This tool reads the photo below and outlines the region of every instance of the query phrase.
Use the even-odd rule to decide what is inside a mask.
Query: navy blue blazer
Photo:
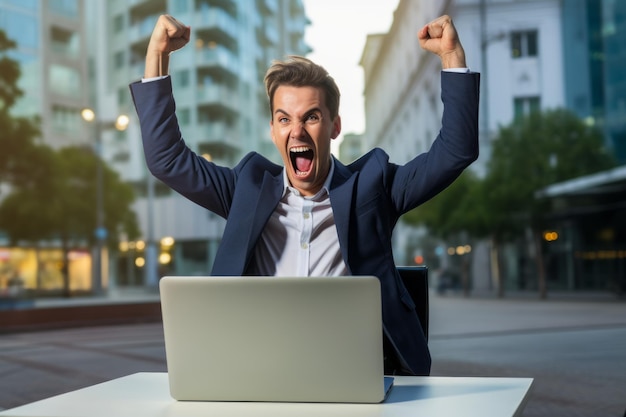
[[[396,270],[392,252],[392,231],[400,216],[431,198],[453,182],[464,169],[478,157],[478,125],[479,73],[464,74],[441,72],[442,98],[444,105],[441,131],[429,150],[404,165],[392,164],[383,150],[376,148],[348,166],[336,161],[330,188],[330,197],[343,259],[352,275],[375,275],[381,281],[384,331],[403,364],[416,375],[430,374],[431,360],[426,341],[417,317],[414,304]],[[155,176],[173,189],[197,204],[227,219],[224,232],[211,273],[215,275],[246,275],[251,264],[255,246],[282,193],[283,187],[282,167],[253,152],[248,154],[233,168],[218,166],[197,155],[186,146],[178,127],[170,77],[159,81],[131,84],[131,90],[141,127],[145,155],[148,167]]]

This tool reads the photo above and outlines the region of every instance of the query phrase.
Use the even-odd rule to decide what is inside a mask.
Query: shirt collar
[[[334,173],[335,166],[335,162],[333,157],[331,157],[330,169],[327,177],[321,189],[315,195],[311,196],[304,196],[304,198],[313,199],[320,197],[324,193],[329,194],[330,186],[331,181]],[[302,196],[298,190],[291,186],[286,172],[286,168],[284,166],[283,171],[283,181],[284,185],[283,192],[281,198],[285,196],[288,191],[293,193],[298,196]]]

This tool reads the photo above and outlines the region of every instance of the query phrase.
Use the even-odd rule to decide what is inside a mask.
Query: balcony
[[[259,44],[265,47],[271,47],[276,45],[279,41],[279,34],[277,29],[271,24],[264,24],[256,28],[256,36]]]
[[[234,114],[238,113],[239,109],[239,97],[237,92],[227,86],[220,84],[211,84],[207,85],[200,85],[196,93],[197,101],[200,106],[206,106],[224,109]]]
[[[234,17],[237,16],[237,8],[238,0],[195,0],[195,10],[201,10],[211,8],[218,8],[224,10],[232,16]]]
[[[202,122],[197,125],[195,134],[198,139],[197,142],[204,144],[214,144],[226,142],[234,146],[238,145],[239,141],[237,130],[229,126],[223,122]]]
[[[235,45],[238,34],[238,25],[236,21],[233,17],[223,10],[215,8],[202,8],[196,16],[192,27],[197,30],[200,35],[207,32],[215,38],[215,40],[221,43],[231,43]],[[224,35],[228,37],[228,40],[223,40]],[[221,32],[219,33],[211,33],[213,32]]]
[[[240,139],[236,129],[229,127],[226,123],[220,122],[205,122],[197,125],[195,133],[199,139],[197,142],[198,153],[209,157],[213,162],[230,165],[234,162],[239,155],[241,150]]]
[[[142,43],[147,44],[154,28],[155,23],[158,19],[159,15],[150,15],[136,22],[129,28],[128,33],[128,39],[131,44]]]
[[[257,0],[257,7],[259,11],[262,15],[273,15],[277,14],[278,10],[278,4],[276,0]]]
[[[196,61],[198,67],[216,67],[225,70],[233,75],[239,74],[239,61],[236,55],[227,48],[219,45],[209,49],[204,49],[197,54]]]

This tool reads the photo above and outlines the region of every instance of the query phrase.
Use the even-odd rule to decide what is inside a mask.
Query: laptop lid
[[[161,278],[160,289],[167,363],[171,396],[178,400],[316,402],[330,402],[375,403],[384,400],[387,389],[384,382],[380,283],[376,277],[170,277]]]

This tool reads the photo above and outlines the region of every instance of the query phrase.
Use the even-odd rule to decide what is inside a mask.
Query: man
[[[176,191],[205,208],[228,219],[212,271],[213,275],[374,275],[380,279],[382,294],[386,371],[405,374],[429,375],[431,362],[428,348],[411,299],[394,265],[391,241],[393,228],[401,215],[429,199],[449,185],[477,156],[479,75],[467,71],[463,49],[451,19],[444,15],[418,30],[419,45],[440,57],[442,64],[442,98],[444,105],[441,132],[429,151],[402,166],[391,163],[382,149],[374,149],[352,164],[345,166],[331,156],[330,143],[340,134],[339,90],[324,69],[304,58],[296,57],[274,64],[267,72],[266,83],[271,109],[270,133],[285,165],[280,166],[253,152],[245,156],[235,168],[220,167],[193,153],[183,142],[175,114],[175,106],[168,69],[170,55],[190,41],[191,29],[170,16],[161,16],[156,24],[148,48],[143,82],[130,84],[141,127],[147,164],[153,174]]]

